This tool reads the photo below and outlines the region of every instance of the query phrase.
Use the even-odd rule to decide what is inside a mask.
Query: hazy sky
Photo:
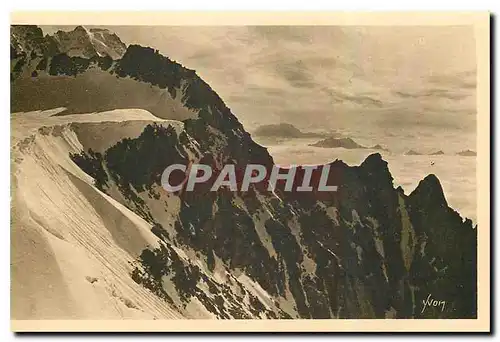
[[[398,129],[442,129],[475,132],[475,72],[476,66],[474,32],[472,27],[431,26],[425,27],[394,26],[380,27],[301,26],[285,27],[259,26],[221,27],[157,27],[107,27],[113,31],[127,44],[137,44],[154,47],[163,54],[194,70],[213,87],[243,124],[250,130],[261,124],[285,122],[292,123],[303,129],[334,129],[338,127],[363,127],[367,129],[384,131]],[[46,34],[61,28],[66,30],[74,27],[54,27],[44,27]]]

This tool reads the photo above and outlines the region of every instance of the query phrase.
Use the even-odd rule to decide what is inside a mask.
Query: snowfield
[[[182,123],[158,119],[144,110],[117,110],[109,112],[81,115],[53,116],[58,110],[12,114],[11,120],[12,130],[11,158],[12,176],[12,221],[11,226],[12,252],[12,319],[169,319],[182,317],[174,309],[142,286],[134,282],[130,276],[132,263],[146,246],[155,246],[157,239],[151,232],[151,226],[134,213],[93,186],[93,179],[87,175],[70,159],[69,153],[80,153],[84,146],[100,149],[126,137],[137,137],[146,124],[153,122],[181,127]],[[105,131],[105,135],[98,134]]]
[[[131,275],[137,264],[138,258],[145,249],[153,250],[159,247],[158,237],[151,232],[152,225],[126,207],[126,200],[114,184],[108,190],[109,196],[94,186],[94,180],[74,163],[70,155],[91,149],[101,153],[124,138],[137,138],[148,124],[172,126],[178,133],[184,129],[181,121],[160,119],[145,110],[123,109],[96,113],[56,116],[64,107],[43,111],[11,114],[11,186],[12,300],[11,319],[136,319],[217,318],[197,296],[190,297],[187,302],[182,302],[180,290],[168,275],[162,278],[162,287],[174,302],[169,303],[134,280]],[[196,265],[204,275],[195,286],[204,293],[209,300],[215,300],[215,295],[224,301],[224,314],[234,318],[232,311],[236,309],[251,317],[257,315],[252,309],[252,297],[271,311],[277,312],[277,307],[268,293],[246,275],[238,270],[231,273],[220,259],[215,257],[215,271],[209,271],[206,261],[190,248],[182,249],[171,245],[171,249],[186,266]],[[173,225],[178,217],[180,206],[178,197],[162,193],[159,201],[140,194],[148,206],[173,238],[176,233]],[[280,298],[279,303],[292,317],[297,316],[291,294],[288,299]],[[233,296],[239,292],[244,302],[238,303]],[[267,241],[267,248],[276,256],[273,246]],[[265,227],[257,227],[264,239]],[[264,313],[259,313],[257,317],[266,318]],[[223,288],[231,290],[221,294]],[[164,202],[170,208],[165,211]],[[213,286],[218,287],[213,294]]]

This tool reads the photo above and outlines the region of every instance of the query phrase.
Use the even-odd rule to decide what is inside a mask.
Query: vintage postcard
[[[490,330],[490,190],[489,13],[143,13],[31,13],[12,13],[10,30],[11,144],[11,325],[13,331],[374,331],[463,331],[486,332]]]

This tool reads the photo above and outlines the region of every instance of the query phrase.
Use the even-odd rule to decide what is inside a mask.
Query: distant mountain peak
[[[469,150],[462,151],[457,153],[457,155],[462,156],[476,156],[477,154],[476,152],[468,149]]]
[[[47,35],[43,36],[43,32],[41,28],[35,25],[15,25],[11,27],[11,49],[15,55],[22,54],[33,54],[46,57],[64,53],[71,57],[80,57],[87,58],[108,56],[114,60],[121,58],[124,54],[127,48],[117,35],[106,29],[88,29],[80,25],[71,31],[64,31],[60,30],[55,32],[53,36]]]
[[[97,56],[100,57],[108,56],[115,60],[121,58],[124,54],[127,48],[125,44],[120,40],[118,36],[105,29],[88,29],[82,26],[77,26],[74,30],[69,32],[61,31],[57,31],[54,35],[62,52],[67,54],[71,57],[82,57],[89,58]]]
[[[414,150],[411,149],[404,154],[406,155],[421,155],[423,154]]]
[[[348,137],[344,138],[337,138],[331,137],[324,139],[312,144],[309,145],[314,147],[331,148],[338,148],[340,147],[348,149],[364,149],[365,147],[357,143],[352,139]]]
[[[370,149],[385,151],[387,151],[385,152],[389,151],[388,149],[379,144],[377,144],[373,146]]]
[[[83,32],[87,32],[87,31],[83,26],[79,25],[72,31],[79,32],[77,31]],[[61,32],[60,30],[59,32]]]
[[[289,123],[280,123],[278,124],[274,124],[262,125],[258,127],[253,133],[257,136],[264,137],[289,138],[306,138],[321,137],[325,135],[324,133],[310,132],[304,132],[299,129],[293,125]]]

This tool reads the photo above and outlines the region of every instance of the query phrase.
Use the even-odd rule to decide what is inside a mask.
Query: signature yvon
[[[444,301],[440,301],[436,300],[431,297],[431,294],[429,294],[426,300],[422,300],[423,305],[421,313],[423,313],[427,307],[441,307],[441,311],[443,312],[445,308],[446,302]]]

